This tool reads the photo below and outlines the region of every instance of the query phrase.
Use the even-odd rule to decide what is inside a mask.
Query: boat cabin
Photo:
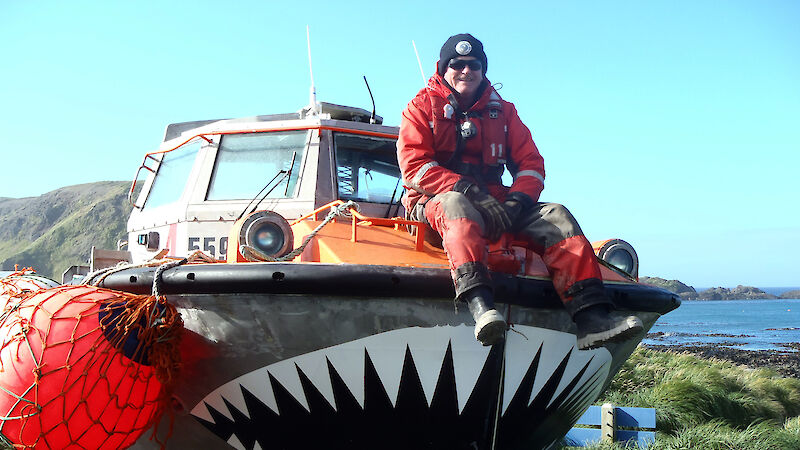
[[[372,115],[367,110],[320,102],[316,108],[307,107],[295,113],[258,116],[246,118],[175,123],[167,126],[160,149],[146,155],[137,173],[130,197],[134,207],[128,222],[128,246],[133,262],[143,262],[161,254],[180,257],[200,250],[217,259],[225,259],[229,232],[234,222],[254,209],[274,211],[291,221],[337,199],[357,201],[362,213],[374,217],[387,217],[404,214],[399,202],[403,189],[396,157],[397,127],[383,126],[381,117]]]

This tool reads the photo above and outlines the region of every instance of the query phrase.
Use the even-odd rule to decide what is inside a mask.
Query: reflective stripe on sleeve
[[[430,194],[419,186],[419,183],[427,171],[431,168],[439,165],[437,161],[432,161],[423,165],[417,172],[409,184],[409,188],[410,187],[424,194],[428,195]]]
[[[538,172],[534,170],[522,170],[517,173],[515,179],[521,177],[526,176],[530,176],[534,177],[538,179],[543,183],[544,183],[544,177]]]

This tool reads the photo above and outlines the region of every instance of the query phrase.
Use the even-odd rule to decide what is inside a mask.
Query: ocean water
[[[734,348],[752,350],[799,350],[781,344],[800,343],[800,299],[781,300],[740,300],[696,301],[684,300],[679,308],[661,317],[650,331],[651,337],[642,341],[646,344],[667,345],[685,344],[694,345],[714,344]],[[781,293],[791,289],[784,289]]]

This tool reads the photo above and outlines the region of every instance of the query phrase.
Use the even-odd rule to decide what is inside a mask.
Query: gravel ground
[[[800,352],[772,350],[746,350],[724,347],[704,345],[642,345],[647,348],[660,351],[670,351],[678,353],[687,353],[705,358],[714,358],[753,368],[769,368],[786,377],[800,378]],[[800,344],[796,343],[782,344],[789,348],[799,348]]]

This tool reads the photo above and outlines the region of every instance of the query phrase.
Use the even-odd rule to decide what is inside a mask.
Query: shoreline
[[[800,352],[773,350],[747,350],[711,345],[691,345],[681,344],[675,345],[639,344],[644,348],[657,351],[689,354],[706,359],[716,359],[748,367],[752,369],[767,368],[774,370],[782,376],[800,379]]]

